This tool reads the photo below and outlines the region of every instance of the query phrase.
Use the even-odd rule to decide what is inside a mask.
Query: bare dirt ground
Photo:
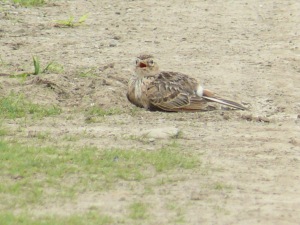
[[[205,176],[202,171],[186,174],[187,179],[157,187],[152,194],[145,195],[139,186],[130,191],[125,187],[103,194],[81,193],[78,197],[78,203],[66,206],[61,209],[57,207],[38,208],[37,214],[46,212],[51,214],[72,213],[86,209],[96,202],[102,211],[117,217],[122,214],[122,206],[134,199],[142,200],[151,206],[152,219],[144,224],[173,224],[172,219],[175,215],[165,208],[166,201],[173,201],[184,208],[184,224],[299,224],[300,218],[300,35],[300,2],[295,0],[237,1],[222,0],[212,1],[178,1],[118,1],[89,1],[79,0],[75,1],[56,1],[39,8],[22,8],[1,1],[0,24],[1,73],[15,74],[32,70],[32,56],[38,56],[42,64],[47,62],[54,61],[64,66],[64,72],[29,77],[23,81],[5,76],[0,77],[0,97],[12,92],[23,93],[36,104],[58,104],[64,110],[61,115],[32,122],[23,127],[23,132],[18,132],[18,120],[6,122],[9,128],[16,131],[14,137],[25,143],[34,144],[36,140],[29,134],[42,131],[48,132],[50,139],[43,144],[68,145],[60,137],[65,134],[81,134],[84,130],[87,135],[83,135],[73,144],[113,147],[151,149],[169,141],[167,137],[153,138],[149,141],[140,141],[129,137],[138,137],[142,132],[157,127],[180,130],[181,134],[178,141],[184,151],[199,152],[203,168],[210,168]],[[136,109],[125,99],[127,81],[131,75],[135,57],[142,52],[147,52],[156,56],[162,69],[184,72],[201,80],[204,86],[226,97],[243,103],[249,107],[249,112],[219,109],[214,111],[192,114],[151,112]],[[94,104],[105,109],[121,109],[122,113],[105,117],[102,122],[88,123],[84,112]],[[73,14],[76,19],[89,12],[85,24],[72,28],[55,27],[55,21],[66,19]],[[229,188],[209,188],[218,183]],[[94,76],[79,76],[91,70]]]

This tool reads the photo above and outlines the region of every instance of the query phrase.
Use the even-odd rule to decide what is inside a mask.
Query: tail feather
[[[238,109],[244,110],[248,110],[248,109],[240,104],[233,101],[220,98],[213,97],[203,96],[201,97],[207,100],[219,103],[225,105]]]

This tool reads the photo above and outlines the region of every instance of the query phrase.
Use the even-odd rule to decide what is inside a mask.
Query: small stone
[[[299,140],[298,140],[295,138],[290,138],[289,144],[290,142],[291,144],[296,146],[300,146],[300,144]]]
[[[253,120],[253,116],[250,114],[246,115],[241,115],[241,118],[247,120],[248,121],[252,121]]]
[[[121,38],[122,37],[117,35],[112,37],[114,38],[112,39],[116,40],[120,40]]]
[[[127,199],[124,197],[122,197],[118,200],[121,201],[125,201]]]
[[[150,143],[155,142],[155,139],[153,138],[149,138],[149,140],[148,140]]]
[[[15,31],[14,32],[18,34],[22,34],[26,33],[26,30],[24,29],[19,29]]]

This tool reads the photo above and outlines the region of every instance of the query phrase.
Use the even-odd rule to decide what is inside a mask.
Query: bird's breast
[[[134,90],[135,98],[138,100],[140,100],[142,95],[142,86],[143,80],[141,79],[137,79],[134,84],[134,88],[135,92]]]
[[[128,87],[128,91],[127,96],[130,102],[135,105],[139,107],[146,107],[147,105],[146,101],[147,99],[147,87],[144,81],[144,78],[134,77],[129,81]]]

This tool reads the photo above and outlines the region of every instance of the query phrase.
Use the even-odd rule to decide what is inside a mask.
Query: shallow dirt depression
[[[162,147],[176,144],[177,149],[200,160],[200,165],[191,169],[175,169],[159,175],[153,174],[145,180],[119,181],[107,190],[80,191],[70,200],[58,200],[28,206],[31,217],[38,218],[45,215],[66,216],[83,213],[92,210],[110,216],[113,224],[299,224],[300,216],[300,35],[300,2],[295,0],[237,1],[221,0],[151,1],[83,1],[59,1],[50,1],[42,7],[21,7],[6,1],[0,1],[0,97],[22,94],[27,100],[40,105],[54,105],[62,109],[60,114],[39,119],[30,117],[17,119],[1,118],[1,124],[9,132],[0,136],[2,140],[33,146],[54,146],[58,148],[92,146],[99,151],[104,148],[135,149],[142,151],[155,151]],[[182,72],[199,79],[205,87],[223,96],[246,105],[250,111],[231,110],[221,107],[209,112],[189,113],[174,113],[150,112],[136,108],[126,100],[127,82],[132,73],[136,55],[144,52],[154,54],[162,69]],[[42,68],[52,61],[52,66],[44,73],[21,78],[15,75],[34,72],[32,56],[38,57]],[[146,217],[136,218],[130,214],[130,205],[136,202],[147,204]],[[9,210],[15,215],[25,210],[18,205]],[[103,114],[93,114],[93,108],[101,109]],[[77,23],[84,14],[88,17],[81,23]],[[74,24],[65,24],[74,15]],[[46,194],[55,190],[42,189]]]

